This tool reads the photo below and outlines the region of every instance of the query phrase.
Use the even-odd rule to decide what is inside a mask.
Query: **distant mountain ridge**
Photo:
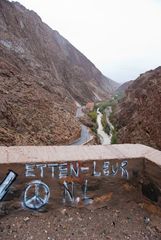
[[[114,92],[114,94],[118,94],[123,96],[121,97],[123,97],[125,93],[128,88],[133,82],[133,80],[129,80],[131,81],[128,81],[120,85]]]

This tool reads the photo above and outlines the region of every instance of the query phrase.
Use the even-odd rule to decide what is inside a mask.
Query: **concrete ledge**
[[[76,160],[85,161],[89,160],[118,159],[122,159],[145,158],[161,166],[161,152],[150,147],[145,146],[140,144],[119,144],[117,145],[110,145],[104,146],[100,145],[86,146],[24,146],[16,147],[18,146],[10,147],[0,147],[0,164],[11,163],[39,162],[71,161],[78,161]]]
[[[85,205],[91,203],[103,195],[116,196],[123,185],[127,181],[136,185],[141,185],[146,196],[152,198],[152,201],[154,196],[154,201],[159,203],[161,194],[161,152],[152,148],[138,144],[121,144],[119,145],[114,145],[74,146],[40,146],[0,147],[0,200],[3,204],[5,201],[14,202],[18,202],[20,207],[27,209],[38,210],[46,205],[60,203],[74,205]],[[153,188],[150,193],[149,188]]]

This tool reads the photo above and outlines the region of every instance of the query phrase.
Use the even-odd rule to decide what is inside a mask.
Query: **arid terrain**
[[[117,143],[140,143],[161,150],[161,67],[142,74],[134,81],[129,81],[120,86],[118,83],[105,76],[78,50],[56,31],[47,26],[35,12],[28,10],[17,2],[10,2],[6,0],[0,0],[0,146],[52,145],[89,144],[110,144],[114,136]],[[102,154],[104,157],[106,147],[102,150],[95,151],[100,155],[92,163],[90,181],[93,176],[98,177],[98,181],[92,180],[91,185],[78,174],[84,171],[88,173],[89,167],[81,164],[91,160],[84,150],[81,156],[87,156],[84,160],[79,159],[79,153],[73,150],[71,152],[78,162],[68,159],[71,163],[69,167],[65,161],[68,155],[67,148],[60,152],[61,160],[52,160],[58,150],[49,158],[44,160],[39,148],[34,150],[35,155],[25,147],[25,151],[13,149],[11,154],[2,148],[2,155],[0,183],[0,240],[82,240],[161,240],[161,208],[160,178],[160,163],[156,152],[156,161],[145,167],[146,158],[141,155],[141,161],[145,160],[139,168],[137,157],[133,159],[137,169],[127,166],[129,160],[121,161],[126,155],[122,154],[120,160],[117,154],[113,166],[107,158],[102,164],[100,170],[96,162],[101,160]],[[62,185],[57,184],[63,192],[56,198],[58,189],[54,188],[54,177],[59,179]],[[112,179],[119,172],[120,176],[126,175],[126,180],[121,181],[119,177],[115,184]],[[104,185],[103,180],[99,178],[101,173],[112,178]],[[82,183],[78,190],[74,188],[73,172],[77,183]],[[31,188],[30,196],[24,194],[29,190],[26,184],[35,185],[35,189]],[[45,179],[51,180],[52,198]],[[92,198],[87,197],[87,187],[92,190]],[[126,167],[129,167],[132,178],[140,180],[132,182]],[[40,191],[38,186],[42,184],[42,180],[47,187]],[[113,153],[120,153],[114,149],[107,155],[113,157]],[[16,174],[14,178],[7,179],[9,173]],[[81,193],[78,198],[73,197],[76,191]],[[129,155],[131,160],[135,154],[133,150]],[[121,145],[128,153],[129,146]],[[104,191],[97,196],[98,191],[102,187]],[[90,198],[92,204],[85,205]],[[70,201],[65,201],[66,193]],[[101,141],[103,135],[107,141]],[[152,171],[152,177],[146,176]],[[55,201],[50,204],[49,198]],[[90,156],[94,156],[93,148]],[[28,159],[26,152],[31,154]],[[44,193],[47,198],[41,198]],[[68,191],[68,182],[71,189]],[[80,198],[84,204],[79,203]],[[17,167],[15,173],[13,167]],[[30,178],[30,184],[26,176]],[[61,200],[58,205],[57,199]],[[34,172],[39,173],[38,177]],[[145,179],[140,177],[145,175]],[[26,201],[30,205],[25,205]]]
[[[102,75],[100,71],[82,54],[57,32],[48,27],[35,12],[28,10],[17,2],[10,2],[6,0],[0,0],[0,97],[1,101],[0,108],[0,145],[54,145],[67,144],[72,142],[80,136],[80,124],[74,118],[76,111],[76,101],[83,104],[89,101],[94,101],[99,98],[110,97],[113,91],[117,88],[118,84]]]
[[[160,219],[161,215],[161,210],[144,198],[133,188],[127,188],[126,184],[127,193],[124,188],[120,190],[117,196],[116,195],[112,201],[105,201],[96,206],[92,205],[87,208],[77,208],[62,206],[62,208],[52,209],[41,212],[28,211],[24,210],[11,212],[7,213],[8,215],[1,216],[0,223],[0,240],[9,240],[13,239],[22,240],[35,240],[39,239],[44,240],[76,240],[74,239],[83,240],[81,239],[90,240],[122,240],[126,239],[133,240],[161,240],[161,223]]]
[[[141,75],[130,85],[126,91],[126,95],[120,102],[117,107],[114,119],[117,131],[118,143],[141,143],[161,150],[161,104],[160,106],[161,100],[161,67],[158,67],[157,69],[149,71]]]

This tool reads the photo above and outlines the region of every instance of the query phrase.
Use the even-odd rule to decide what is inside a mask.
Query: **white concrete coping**
[[[0,147],[0,164],[20,163],[33,162],[58,162],[78,161],[97,160],[128,159],[135,159],[144,158],[153,162],[160,166],[161,166],[161,151],[159,151],[147,146],[139,144],[118,144],[114,145],[109,145],[75,146],[18,146],[4,147]]]

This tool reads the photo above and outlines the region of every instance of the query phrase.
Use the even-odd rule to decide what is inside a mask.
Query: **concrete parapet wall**
[[[0,147],[0,201],[10,203],[16,202],[21,207],[28,209],[38,210],[49,205],[55,205],[66,204],[82,206],[87,204],[91,204],[101,198],[101,196],[111,197],[111,194],[118,194],[121,185],[128,181],[142,184],[146,196],[152,193],[147,191],[151,187],[155,188],[155,194],[154,201],[159,202],[161,189],[161,152],[152,148],[138,144],[124,144],[120,145],[110,145],[104,146],[100,145],[90,146],[42,146],[38,147],[34,146],[14,147]]]

